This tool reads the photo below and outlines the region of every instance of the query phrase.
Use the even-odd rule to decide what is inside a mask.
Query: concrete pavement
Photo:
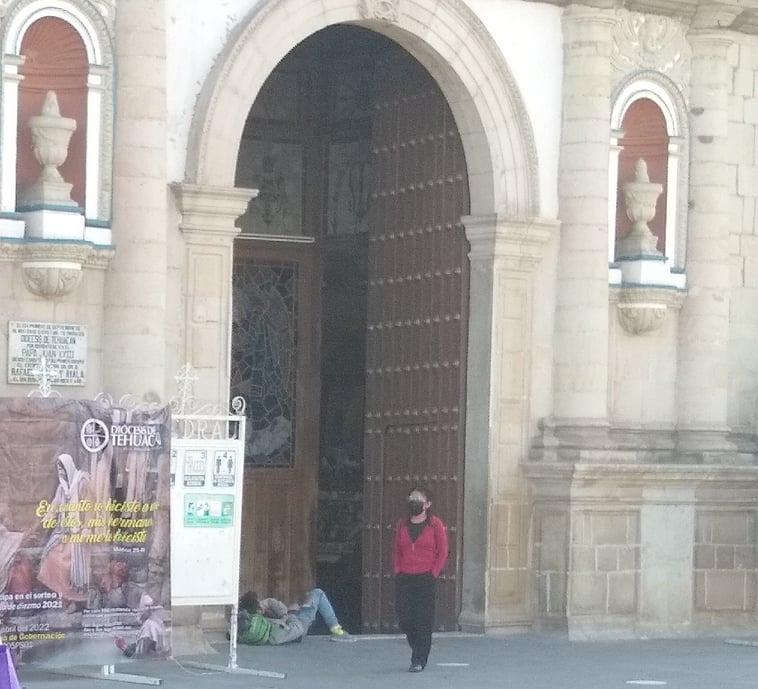
[[[758,685],[758,647],[731,645],[719,639],[589,642],[571,642],[561,635],[476,636],[441,634],[435,636],[430,663],[422,674],[408,674],[409,651],[404,640],[398,637],[360,638],[352,643],[332,642],[326,637],[310,636],[304,642],[281,647],[240,647],[239,662],[241,666],[286,673],[286,679],[231,675],[184,669],[174,660],[124,663],[118,667],[118,671],[163,677],[163,686],[172,689],[341,689],[474,688],[479,689],[628,689],[641,686],[659,686],[665,689],[753,689]],[[62,677],[25,666],[20,668],[22,682],[26,689],[113,689],[137,685]],[[226,654],[194,659],[225,664]]]

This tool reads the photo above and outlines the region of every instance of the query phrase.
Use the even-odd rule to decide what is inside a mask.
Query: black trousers
[[[425,574],[399,574],[396,578],[396,608],[400,629],[404,633],[411,648],[411,663],[425,666],[430,652],[435,612],[436,580],[430,572]]]

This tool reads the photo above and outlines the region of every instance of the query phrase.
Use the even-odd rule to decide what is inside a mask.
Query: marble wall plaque
[[[49,382],[53,385],[84,386],[86,381],[87,351],[87,333],[86,326],[79,324],[57,323],[29,321],[8,321],[8,361],[7,370],[8,384],[37,384],[41,377],[31,372],[40,368],[42,356],[45,359]]]

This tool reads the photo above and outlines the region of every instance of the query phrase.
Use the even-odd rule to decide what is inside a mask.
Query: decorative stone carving
[[[29,291],[38,296],[50,299],[63,296],[74,290],[81,283],[82,275],[81,265],[63,263],[57,264],[53,262],[47,263],[24,262],[22,266],[23,277],[25,285]]]
[[[71,137],[76,128],[76,123],[74,119],[61,116],[56,93],[48,90],[40,115],[32,116],[28,123],[31,130],[33,151],[36,159],[43,168],[39,178],[21,195],[25,204],[39,203],[46,204],[75,206],[76,202],[72,201],[70,196],[72,184],[65,182],[57,168],[65,162]]]
[[[399,0],[363,0],[362,15],[367,19],[373,19],[393,23],[399,22]]]
[[[24,282],[28,290],[34,294],[50,299],[60,297],[73,291],[80,284],[83,273],[82,267],[103,270],[107,268],[115,253],[113,249],[100,247],[88,243],[57,241],[53,242],[37,241],[28,243],[10,242],[0,242],[0,261],[17,261],[21,263]]]
[[[620,241],[620,253],[624,256],[661,255],[660,251],[656,248],[657,238],[651,231],[647,223],[655,217],[657,199],[664,189],[661,183],[651,183],[648,174],[646,161],[640,157],[635,164],[635,177],[633,181],[622,184],[627,216],[633,223],[631,231]]]
[[[675,83],[682,93],[686,93],[689,80],[691,52],[686,36],[686,26],[681,22],[670,17],[632,12],[620,8],[617,12],[619,20],[614,31],[611,63],[619,78],[630,72],[645,70],[652,70],[665,74]]]
[[[666,312],[670,309],[679,309],[685,297],[685,291],[664,287],[624,287],[613,289],[611,293],[611,300],[616,302],[616,309],[619,322],[626,332],[632,335],[641,335],[659,329],[665,320]]]

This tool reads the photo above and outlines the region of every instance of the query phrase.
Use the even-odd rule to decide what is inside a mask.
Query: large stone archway
[[[532,620],[527,571],[528,531],[519,465],[528,444],[532,290],[532,272],[555,225],[539,219],[536,153],[530,121],[502,54],[478,17],[460,0],[270,0],[259,3],[230,36],[199,96],[190,134],[185,183],[174,186],[187,248],[185,259],[186,315],[185,352],[202,377],[199,389],[207,390],[210,401],[223,401],[227,397],[229,373],[229,295],[234,221],[244,210],[251,193],[233,189],[238,148],[247,115],[264,81],[284,56],[301,41],[325,27],[340,23],[353,23],[378,32],[396,41],[420,62],[437,81],[449,103],[462,137],[468,171],[472,215],[464,219],[471,248],[464,525],[462,625],[467,628],[524,624]]]

